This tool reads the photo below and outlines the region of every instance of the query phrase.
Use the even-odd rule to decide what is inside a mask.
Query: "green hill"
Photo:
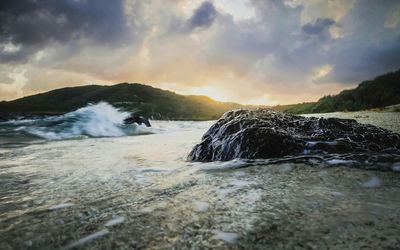
[[[102,101],[108,102],[114,106],[130,112],[137,112],[143,115],[157,119],[194,120],[204,120],[217,119],[226,111],[245,106],[235,103],[231,103],[217,102],[206,96],[189,96],[179,95],[173,92],[151,87],[146,85],[138,84],[121,83],[113,86],[106,86],[92,85],[77,87],[67,87],[6,102],[0,102],[0,113],[29,113],[52,114],[64,113],[72,111],[91,103],[96,103]]]
[[[226,111],[237,108],[250,107],[235,103],[218,102],[206,96],[186,96],[177,94],[173,92],[151,87],[147,85],[123,83],[111,86],[93,85],[63,88],[6,102],[0,102],[0,113],[25,113],[58,114],[72,111],[91,103],[104,101],[124,110],[132,112],[137,112],[143,115],[157,119],[190,120],[204,120],[217,119]],[[297,114],[310,113],[320,113],[340,111],[354,111],[375,108],[379,108],[400,103],[400,69],[398,71],[379,76],[372,80],[362,82],[357,88],[343,91],[336,95],[326,96],[315,102],[287,105],[280,105],[271,107],[278,111]]]
[[[300,114],[303,113],[320,113],[342,111],[355,111],[376,108],[382,108],[391,105],[400,104],[400,70],[397,71],[379,76],[372,80],[361,82],[355,89],[345,90],[336,95],[331,95],[323,97],[316,102],[312,103],[306,103],[290,105],[276,106],[272,108],[284,112]]]

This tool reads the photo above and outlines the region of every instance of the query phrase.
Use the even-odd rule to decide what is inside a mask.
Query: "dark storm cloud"
[[[376,1],[372,0],[364,0],[362,1],[357,1],[349,13],[341,22],[341,26],[344,30],[345,36],[333,46],[329,56],[330,63],[335,66],[328,79],[341,83],[356,83],[390,71],[394,71],[400,69],[400,26],[389,28],[385,27],[388,17],[392,16],[400,7],[400,2],[397,0]],[[400,16],[396,16],[400,21]]]
[[[400,2],[396,0],[375,1],[371,0],[358,0],[343,18],[335,20],[320,13],[314,13],[319,16],[302,25],[300,15],[307,7],[308,2],[304,0],[304,6],[291,7],[286,5],[281,1],[272,1],[252,0],[251,2],[257,11],[258,18],[263,23],[255,23],[249,28],[256,34],[255,39],[262,39],[264,33],[270,35],[264,38],[259,55],[268,49],[273,56],[273,62],[266,67],[265,71],[271,71],[272,66],[276,67],[278,77],[286,75],[285,71],[290,72],[290,78],[306,79],[316,69],[324,65],[329,65],[333,68],[329,75],[320,82],[347,84],[354,84],[386,72],[400,69],[400,23],[390,28],[385,27],[388,17],[394,16],[400,8]],[[338,36],[332,36],[332,27],[339,31]],[[256,47],[252,46],[245,51],[250,51]],[[263,31],[264,26],[268,27],[267,31]]]
[[[137,81],[159,84],[171,83],[173,90],[193,93],[191,88],[205,86],[223,91],[232,96],[225,100],[257,99],[267,93],[275,101],[289,102],[307,101],[343,88],[343,84],[354,84],[377,75],[400,68],[400,0],[337,0],[333,1],[319,0],[298,0],[294,1],[274,0],[167,0],[0,0],[0,98],[12,98],[3,93],[13,93],[15,97],[68,85],[75,82],[95,81],[108,82]],[[250,15],[238,15],[242,11]]]
[[[217,15],[217,12],[214,6],[211,2],[203,2],[199,8],[195,10],[195,11],[193,15],[189,20],[189,24],[192,30],[193,29],[199,27],[207,27],[211,25],[214,21]]]
[[[202,28],[204,29],[209,27],[216,21],[219,14],[220,14],[216,9],[213,3],[206,1],[201,3],[198,7],[194,9],[192,14],[190,18],[186,19],[180,16],[171,16],[167,26],[168,26],[167,31],[162,35],[166,36],[177,35],[177,34],[181,35],[185,35],[199,31],[195,29]]]
[[[338,53],[332,56],[335,62],[335,67],[331,75],[331,78],[338,82],[345,83],[357,82],[375,77],[377,75],[390,71],[394,71],[400,69],[400,35],[399,37],[373,45],[368,44],[361,46],[357,46],[357,44],[352,44],[343,48],[338,48]]]
[[[31,45],[27,46],[20,46],[18,50],[19,51],[4,51],[4,48],[2,52],[0,49],[0,63],[15,62],[17,62],[26,61],[26,60],[29,56],[30,55],[40,49],[39,46],[36,46]]]
[[[310,35],[320,35],[325,33],[328,32],[329,28],[336,23],[335,22],[333,19],[327,18],[317,18],[317,20],[316,21],[312,23],[312,22],[306,24],[302,27],[302,31],[307,34]]]
[[[0,3],[0,43],[6,44],[10,43],[20,48],[14,51],[2,51],[0,60],[5,61],[21,60],[45,46],[54,42],[63,44],[75,39],[87,38],[95,40],[97,43],[104,44],[115,42],[123,36],[126,25],[122,0],[109,1],[109,0],[42,0],[2,0]]]

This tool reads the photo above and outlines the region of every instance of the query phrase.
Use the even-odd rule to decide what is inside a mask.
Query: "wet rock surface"
[[[344,160],[362,161],[367,163],[386,162],[397,162],[400,158],[400,135],[391,131],[371,125],[359,123],[355,120],[350,119],[328,118],[305,117],[286,114],[265,109],[242,109],[227,112],[205,133],[200,144],[196,145],[188,156],[188,160],[205,162],[210,161],[227,161],[238,158],[247,159],[264,159],[291,156],[310,155],[322,157],[335,155]]]
[[[141,125],[143,124],[147,127],[151,127],[151,125],[148,119],[142,116],[136,115],[137,114],[133,114],[128,117],[124,119],[124,124],[132,124],[137,123],[135,124]]]

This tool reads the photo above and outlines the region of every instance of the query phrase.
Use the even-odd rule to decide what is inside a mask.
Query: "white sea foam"
[[[209,163],[196,164],[201,170],[208,171],[229,169],[233,169],[243,167],[248,165],[250,164],[246,161],[242,159],[234,159],[234,160],[223,162],[219,162],[217,161]]]
[[[325,170],[323,170],[319,172],[318,175],[322,178],[328,177],[329,175],[329,173]]]
[[[56,205],[50,207],[49,209],[52,210],[62,209],[74,206],[74,203],[65,203]]]
[[[328,159],[327,164],[332,165],[345,165],[350,163],[353,162],[349,160],[335,159],[331,159],[333,160],[329,160]]]
[[[125,218],[123,217],[116,217],[108,221],[104,224],[107,227],[112,227],[120,224],[124,222],[125,220]]]
[[[139,212],[144,213],[150,213],[154,211],[154,209],[149,207],[143,207],[145,208],[141,208],[139,211]]]
[[[21,125],[30,124],[36,121],[36,119],[22,119],[18,120],[19,119],[15,120],[11,120],[4,122],[1,123],[4,124],[17,125]]]
[[[153,129],[134,125],[124,125],[123,122],[125,118],[129,116],[129,113],[120,111],[104,101],[97,104],[90,104],[87,106],[61,116],[56,116],[43,119],[30,126],[26,126],[25,131],[31,134],[50,140],[56,140],[89,136],[90,137],[116,137],[128,135],[139,134],[153,133]]]
[[[282,173],[287,173],[293,170],[294,166],[294,164],[286,163],[284,165],[283,163],[279,170]]]
[[[209,204],[205,202],[201,201],[194,201],[193,204],[194,210],[197,212],[204,212],[208,210],[209,206]]]
[[[230,184],[236,187],[241,188],[248,186],[252,183],[247,181],[236,179],[235,179],[231,181]]]
[[[226,197],[226,196],[239,190],[236,186],[235,188],[225,188],[217,189],[217,192],[219,196],[221,199]]]
[[[78,247],[91,241],[95,240],[108,234],[109,234],[109,231],[106,229],[99,231],[89,235],[77,241],[70,244],[63,248],[64,249],[70,249]]]
[[[393,163],[392,170],[396,172],[400,172],[400,163],[399,162],[394,164]]]
[[[219,188],[218,190],[217,188],[217,193],[218,193],[220,198],[223,198],[232,193],[234,193],[252,184],[253,183],[248,181],[237,179],[233,179],[229,182],[229,186]]]
[[[240,237],[239,234],[231,232],[227,232],[216,230],[214,230],[213,233],[214,233],[214,237],[213,238],[222,240],[228,243],[235,243],[239,238]]]
[[[262,196],[262,191],[260,190],[252,190],[252,189],[248,191],[246,196],[244,198],[247,204],[252,205],[256,202],[260,200]]]
[[[242,171],[237,171],[239,172],[235,172],[234,175],[234,176],[239,177],[245,176],[245,173]]]
[[[372,177],[367,181],[362,184],[363,187],[369,188],[373,188],[380,187],[382,183],[381,179],[379,177],[375,176]]]
[[[332,191],[331,194],[332,195],[336,197],[341,197],[345,195],[341,192],[336,191]]]

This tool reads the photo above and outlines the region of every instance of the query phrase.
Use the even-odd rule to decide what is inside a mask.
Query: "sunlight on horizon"
[[[219,101],[261,105],[287,104],[315,101],[327,94],[335,94],[379,75],[398,70],[400,66],[398,41],[400,34],[400,1],[371,1],[351,0],[347,1],[297,0],[273,1],[245,0],[199,0],[157,1],[117,0],[112,2],[99,0],[99,4],[88,1],[77,1],[69,8],[61,1],[34,1],[28,5],[11,1],[4,5],[11,10],[0,17],[2,35],[0,41],[0,100],[10,100],[55,89],[90,84],[103,84],[110,85],[123,82],[136,82],[173,91],[182,94],[205,95]]]
[[[237,98],[234,98],[226,93],[226,89],[215,87],[217,86],[208,85],[200,87],[192,87],[181,89],[180,90],[179,85],[172,83],[168,83],[166,84],[161,84],[160,87],[166,90],[170,90],[182,95],[197,95],[210,97],[216,101],[223,102],[232,102],[241,104],[246,105],[261,105],[266,106],[273,105],[277,105],[279,102],[272,100],[268,94],[265,94],[258,98],[250,99],[246,100]]]

